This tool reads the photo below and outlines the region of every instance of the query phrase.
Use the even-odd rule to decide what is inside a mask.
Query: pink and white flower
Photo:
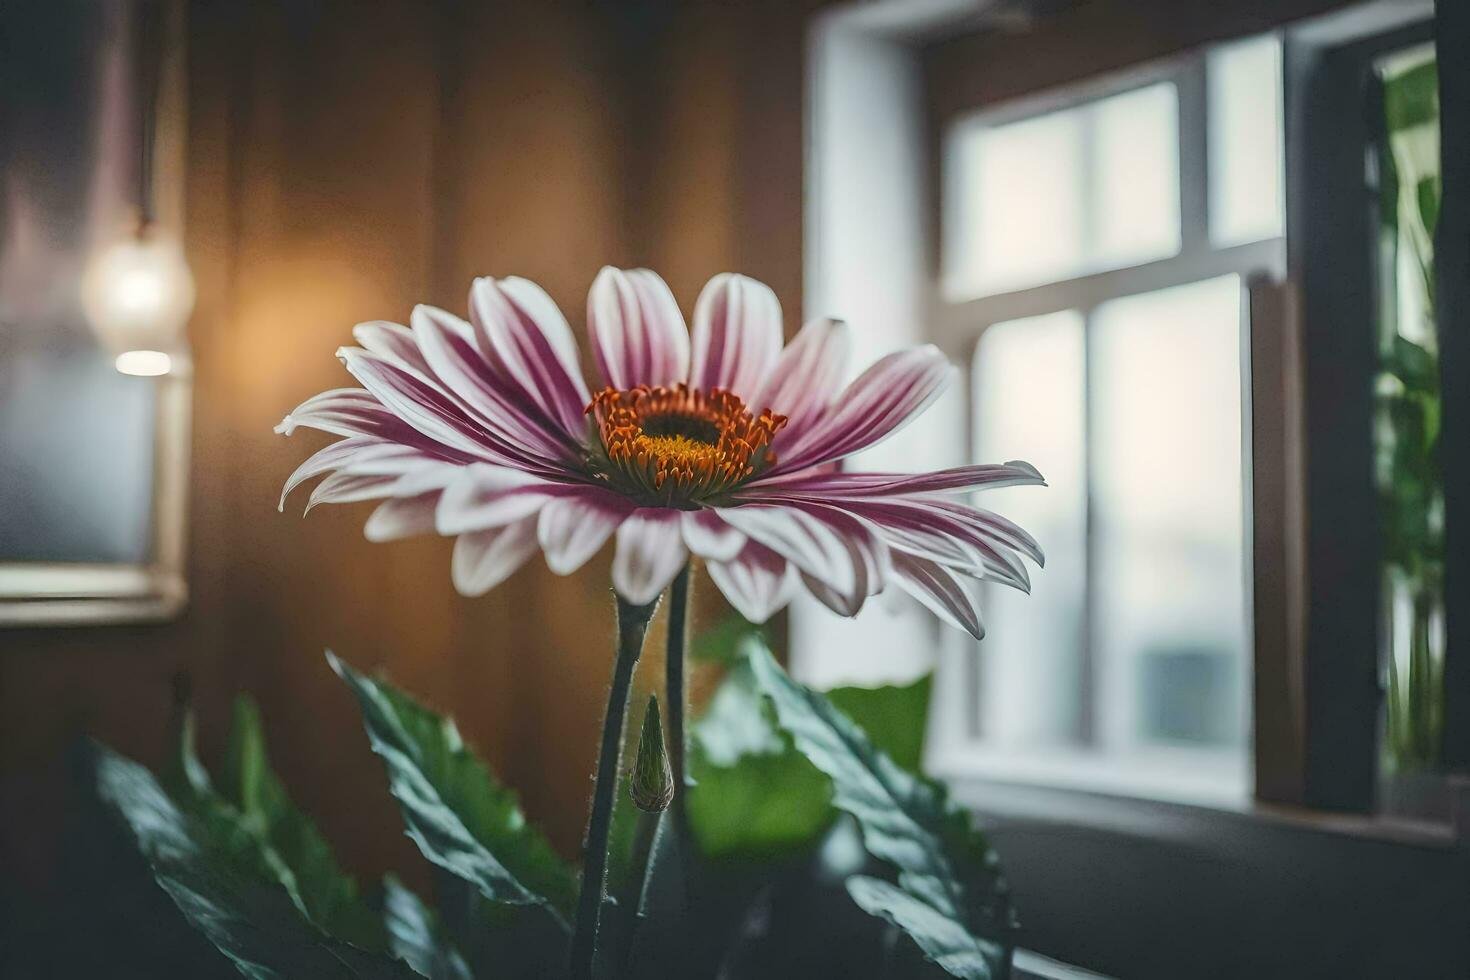
[[[380,321],[360,324],[338,356],[362,387],[328,390],[304,402],[276,428],[285,435],[304,425],[343,437],[312,455],[287,480],[281,501],[302,482],[323,475],[307,505],[382,499],[366,523],[366,537],[379,542],[431,531],[456,537],[451,576],[460,593],[477,596],[496,586],[540,549],[553,572],[569,575],[614,537],[613,587],[631,604],[651,603],[694,554],[735,609],[761,623],[787,604],[799,584],[839,615],[855,616],[868,598],[892,584],[912,595],[946,621],[979,637],[983,629],[964,580],[989,579],[1025,590],[1030,584],[1022,557],[1043,561],[1037,543],[1013,522],[969,503],[969,490],[1044,482],[1026,462],[964,466],[926,473],[841,472],[841,461],[884,440],[933,403],[955,371],[932,345],[890,354],[844,387],[849,340],[846,324],[826,318],[810,321],[784,349],[780,305],[767,285],[726,273],[712,279],[697,300],[691,334],[667,285],[653,271],[603,269],[589,291],[588,330],[604,389],[590,392],[580,369],[576,342],[566,319],[542,289],[525,279],[477,279],[470,290],[468,322],[435,307],[417,306],[408,326]]]

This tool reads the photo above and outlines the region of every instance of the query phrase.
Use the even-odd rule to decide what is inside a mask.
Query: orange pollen
[[[608,465],[605,477],[619,489],[644,502],[672,506],[691,506],[731,489],[776,460],[767,447],[788,419],[767,409],[754,416],[739,397],[724,389],[695,390],[682,383],[672,386],[642,386],[629,390],[605,389],[594,395],[585,412],[595,420]]]

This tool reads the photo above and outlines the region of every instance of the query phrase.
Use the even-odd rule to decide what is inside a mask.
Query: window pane
[[[961,299],[1013,290],[1176,255],[1180,241],[1177,93],[1172,83],[1158,83],[1137,90],[1002,125],[973,124],[957,128],[948,140],[944,287],[949,299]]]
[[[1108,302],[1095,310],[1092,329],[1093,441],[1093,585],[1097,616],[1094,639],[1098,679],[1098,739],[1111,750],[1154,745],[1239,746],[1244,745],[1246,660],[1241,410],[1241,292],[1238,277],[1229,276]]]
[[[1038,538],[1048,555],[1046,570],[1034,576],[1030,597],[1004,587],[988,588],[983,604],[991,640],[981,644],[982,667],[980,716],[983,736],[1000,744],[1058,744],[1076,740],[1080,706],[1080,640],[1083,630],[1085,554],[1084,361],[1083,319],[1077,311],[994,324],[983,333],[974,364],[974,418],[977,459],[990,461],[1021,458],[1031,461],[1049,481],[1049,488],[1020,487],[985,492],[981,503],[1019,522]]]
[[[1095,238],[1092,253],[1094,267],[1115,268],[1174,255],[1180,246],[1177,92],[1172,84],[1158,84],[1100,101],[1093,106],[1095,160],[1093,201]]]
[[[1284,226],[1281,45],[1278,37],[1268,35],[1213,50],[1208,56],[1210,236],[1215,246],[1226,246],[1280,236]]]
[[[952,242],[953,264],[960,278],[955,287],[961,295],[991,292],[1071,276],[1085,260],[1083,131],[1081,114],[1070,110],[1000,127],[970,130],[957,144],[957,206],[954,218],[957,233]]]

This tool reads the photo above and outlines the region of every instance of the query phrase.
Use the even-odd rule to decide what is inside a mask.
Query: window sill
[[[1250,801],[1248,797],[1249,774],[1246,762],[1231,754],[1199,752],[1157,753],[1104,763],[1077,752],[1008,754],[967,750],[948,753],[929,760],[928,771],[950,785],[954,798],[989,820],[1058,824],[1186,843],[1210,842],[1214,846],[1234,838],[1246,846],[1257,833],[1304,832],[1452,852],[1460,842],[1453,824],[1398,816],[1339,813]]]
[[[954,800],[975,812],[1000,857],[1021,913],[1020,946],[1099,973],[1134,980],[1173,980],[1178,977],[1395,976],[1470,976],[1470,940],[1462,927],[1470,913],[1470,897],[1464,888],[1470,850],[1448,825],[1243,803],[1228,807],[1132,798],[1113,792],[1042,786],[975,774],[936,773],[950,780]]]
[[[1151,801],[1159,801],[1238,811],[1249,806],[1251,779],[1249,761],[1242,752],[1216,749],[1157,748],[1118,752],[1090,751],[1066,747],[1019,749],[981,747],[972,743],[935,754],[929,761],[930,770],[947,781],[980,780]]]

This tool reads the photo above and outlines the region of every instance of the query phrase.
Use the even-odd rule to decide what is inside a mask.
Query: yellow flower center
[[[730,490],[776,460],[766,447],[788,419],[767,409],[754,416],[739,397],[721,388],[702,392],[684,385],[641,387],[629,390],[605,389],[593,397],[585,412],[594,419],[607,465],[598,467],[598,476],[644,504],[690,508]]]

